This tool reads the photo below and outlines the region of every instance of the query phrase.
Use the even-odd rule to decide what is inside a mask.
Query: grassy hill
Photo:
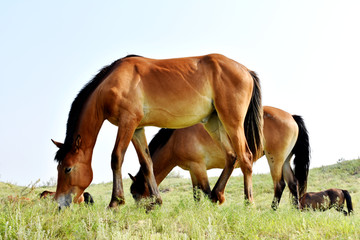
[[[87,190],[94,196],[95,206],[73,205],[64,211],[58,212],[56,203],[50,199],[38,200],[38,194],[44,190],[54,190],[55,187],[42,188],[38,187],[22,187],[0,182],[0,239],[122,239],[249,239],[360,239],[360,217],[358,213],[360,204],[360,159],[349,161],[344,161],[334,165],[311,169],[308,184],[308,191],[318,191],[330,188],[340,188],[349,190],[352,197],[355,214],[350,217],[346,217],[332,209],[325,212],[300,212],[290,206],[289,192],[286,188],[278,210],[274,212],[270,207],[273,195],[272,179],[269,174],[254,175],[253,182],[255,205],[250,207],[244,206],[243,183],[242,177],[231,177],[226,189],[226,202],[221,206],[213,204],[205,198],[198,203],[193,202],[191,183],[190,179],[178,178],[167,178],[159,187],[167,192],[162,193],[163,205],[147,214],[144,208],[135,204],[128,190],[132,181],[128,179],[124,179],[124,187],[126,191],[126,204],[115,210],[108,210],[107,206],[110,200],[112,183],[98,184],[91,185]],[[211,186],[215,184],[217,178],[211,178]]]

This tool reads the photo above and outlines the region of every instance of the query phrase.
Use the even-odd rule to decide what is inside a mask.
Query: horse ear
[[[50,140],[59,148],[61,148],[63,145],[63,143],[58,142],[52,139]]]
[[[79,150],[80,147],[82,142],[81,137],[82,136],[78,135],[75,141],[75,145],[74,148],[75,146],[75,151]]]
[[[128,174],[129,176],[134,183],[136,180],[136,178],[129,173]]]

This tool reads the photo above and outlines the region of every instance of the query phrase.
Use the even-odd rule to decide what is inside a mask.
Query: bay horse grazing
[[[264,154],[266,155],[270,169],[274,185],[274,197],[272,203],[273,210],[277,208],[284,190],[286,181],[291,192],[294,198],[294,204],[299,207],[298,198],[306,192],[307,181],[310,159],[310,150],[308,133],[302,117],[296,115],[292,115],[280,109],[267,106],[263,106],[264,130]],[[175,130],[169,129],[161,129],[150,142],[149,147],[153,163],[153,167],[155,178],[159,185],[162,181],[175,166],[178,166],[185,170],[189,170],[194,190],[194,198],[198,200],[197,189],[201,189],[208,197],[211,193],[207,174],[206,170],[214,168],[221,168],[225,167],[226,152],[222,151],[210,137],[201,124],[194,126],[182,129]],[[131,187],[131,191],[136,201],[140,198],[148,196],[148,190],[144,183],[144,177],[141,169],[134,178],[129,174],[133,181]],[[295,175],[290,167],[290,160],[294,154]]]
[[[144,131],[144,126],[156,126],[162,128],[182,128],[194,125],[201,122],[213,138],[228,153],[225,167],[211,195],[212,199],[216,201],[221,197],[227,182],[234,168],[234,163],[238,162],[244,174],[245,195],[248,200],[253,202],[252,191],[252,158],[257,156],[262,146],[262,113],[260,84],[256,74],[240,64],[224,56],[217,54],[204,55],[206,56],[159,60],[146,58],[133,55],[122,58],[103,68],[79,93],[73,102],[68,116],[66,135],[64,143],[52,142],[59,148],[55,157],[58,163],[58,177],[55,198],[59,204],[60,208],[70,205],[73,193],[75,203],[94,178],[91,166],[92,155],[98,133],[104,121],[108,120],[119,128],[111,158],[111,166],[113,173],[113,186],[112,195],[109,207],[115,207],[125,203],[124,198],[121,170],[125,152],[131,140],[135,147],[150,196],[155,198],[155,203],[161,204],[162,202],[153,172],[153,168]],[[249,126],[247,132],[244,131],[244,125]]]
[[[303,195],[300,200],[301,209],[309,209],[325,211],[333,207],[338,211],[342,212],[347,215],[353,212],[353,208],[350,193],[346,190],[338,189],[332,188],[334,189],[329,189],[324,191],[318,192],[309,192]],[[348,213],[344,209],[345,200],[347,205]]]
[[[83,201],[87,204],[94,204],[94,202],[93,198],[90,193],[86,192],[84,192],[82,197],[79,198],[78,203],[83,202]],[[47,198],[49,196],[55,196],[55,193],[57,192],[53,192],[45,190],[46,191],[43,191],[40,195],[40,199],[43,198]]]

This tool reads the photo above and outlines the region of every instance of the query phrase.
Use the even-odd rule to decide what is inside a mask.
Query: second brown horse
[[[299,116],[290,114],[280,109],[272,107],[264,106],[263,110],[264,124],[264,153],[268,161],[274,185],[274,198],[272,202],[272,207],[276,209],[280,201],[286,182],[294,198],[294,204],[299,207],[298,198],[306,192],[307,181],[310,159],[309,137],[303,119]],[[185,170],[189,169],[194,189],[194,197],[197,198],[196,190],[200,189],[209,197],[211,192],[206,169],[221,168],[225,167],[226,152],[222,151],[214,141],[210,137],[201,124],[190,127],[176,130],[166,129],[161,129],[149,144],[150,151],[153,162],[153,167],[155,178],[159,185],[162,181],[175,166],[178,166]],[[135,177],[130,176],[134,182],[131,187],[131,191],[135,199],[149,196],[149,192],[145,184],[144,178],[141,169]],[[295,175],[290,167],[290,160],[294,154]],[[220,203],[224,202],[226,197],[222,196]]]

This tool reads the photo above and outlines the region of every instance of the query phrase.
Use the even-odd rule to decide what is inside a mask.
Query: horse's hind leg
[[[281,180],[274,185],[274,198],[272,203],[272,207],[275,211],[276,210],[280,202],[282,195],[282,194],[284,190],[286,185],[284,180],[282,176]]]
[[[342,212],[346,217],[347,215],[347,213],[344,209],[344,204],[340,204],[336,203],[334,206],[334,207],[337,211]]]
[[[226,184],[232,173],[235,167],[236,160],[236,156],[234,155],[232,147],[224,128],[217,115],[215,111],[210,117],[208,121],[205,125],[205,127],[208,132],[219,146],[228,154],[226,159],[225,166],[222,172],[211,193],[211,199],[215,202],[219,201],[220,204],[225,201],[224,192]]]
[[[296,208],[300,209],[299,200],[298,182],[297,181],[293,172],[290,165],[290,160],[292,155],[289,155],[286,160],[283,166],[283,175],[288,185],[290,191],[293,196],[293,203]]]
[[[153,163],[151,159],[145,135],[144,128],[140,128],[142,129],[137,129],[134,133],[132,140],[132,142],[139,158],[140,165],[149,189],[150,195],[151,197],[155,195],[155,200],[157,204],[161,204],[162,202],[158,188],[153,171]]]
[[[219,133],[220,138],[216,138],[222,143],[223,149],[225,149],[226,155],[226,160],[225,167],[222,172],[217,182],[212,191],[212,200],[215,201],[219,200],[220,204],[225,200],[224,193],[225,187],[234,169],[237,162],[238,162],[243,174],[244,178],[244,190],[245,198],[249,203],[253,203],[252,182],[252,173],[253,159],[252,154],[248,147],[244,133],[243,127],[239,124],[237,128],[232,128],[233,130],[226,131],[219,120],[220,129]],[[229,136],[225,133],[228,132]],[[232,146],[234,146],[234,150]]]
[[[276,210],[278,208],[282,195],[282,194],[284,190],[286,185],[284,180],[282,176],[279,182],[274,182],[274,197],[271,206],[273,210]]]
[[[282,170],[283,164],[283,160],[284,158],[271,155],[270,153],[266,152],[266,158],[267,158],[270,169],[271,175],[273,180],[274,188],[274,196],[271,207],[275,210],[276,210],[280,202],[283,191],[286,185],[283,176]]]
[[[227,92],[222,94],[228,97],[224,102],[221,98],[215,99],[215,108],[224,130],[222,132],[228,136],[226,139],[226,148],[225,148],[227,155],[226,165],[213,190],[212,197],[216,194],[224,192],[225,186],[234,168],[234,164],[238,162],[244,177],[244,188],[245,200],[251,203],[253,202],[252,179],[253,155],[248,145],[246,137],[245,138],[244,124],[251,96],[252,89],[249,88],[247,94],[246,88],[251,85],[245,86],[244,84],[243,88],[239,88],[237,94]],[[225,136],[221,141],[225,140]]]

